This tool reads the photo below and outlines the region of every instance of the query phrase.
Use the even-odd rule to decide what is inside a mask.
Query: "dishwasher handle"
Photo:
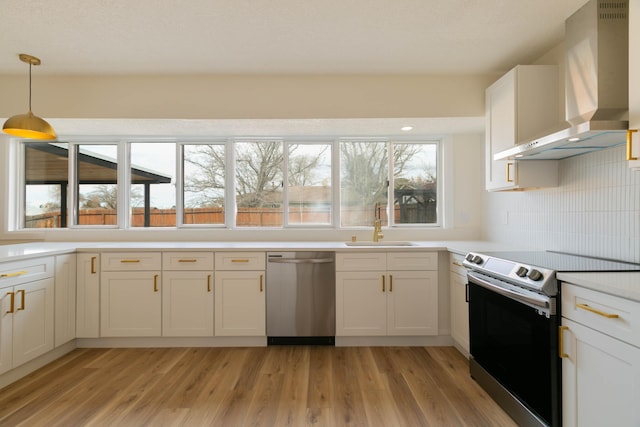
[[[275,263],[282,263],[303,264],[314,264],[333,263],[335,260],[328,258],[272,258],[268,258],[268,262]]]

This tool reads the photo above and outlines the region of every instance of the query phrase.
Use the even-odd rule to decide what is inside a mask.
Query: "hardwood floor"
[[[289,426],[512,426],[516,425],[469,376],[467,360],[452,347],[339,347],[274,346],[255,348],[78,349],[0,391],[0,426],[49,426]]]

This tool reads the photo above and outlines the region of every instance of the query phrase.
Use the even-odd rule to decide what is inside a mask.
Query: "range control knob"
[[[543,278],[543,274],[540,271],[533,269],[529,272],[528,278],[534,281],[538,281],[542,279]]]
[[[466,255],[465,260],[471,262],[473,261],[474,255],[471,253],[470,253]]]
[[[516,275],[520,277],[524,277],[527,275],[528,271],[528,269],[522,266],[521,266],[517,269],[516,274]]]
[[[483,263],[483,259],[480,256],[476,255],[475,255],[472,260],[473,263],[477,264],[481,264]]]

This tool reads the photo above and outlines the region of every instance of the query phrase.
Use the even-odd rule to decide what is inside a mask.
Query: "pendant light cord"
[[[29,63],[29,112],[33,111],[32,110],[32,97],[31,90],[32,80],[31,75],[32,69],[32,65],[33,64]]]

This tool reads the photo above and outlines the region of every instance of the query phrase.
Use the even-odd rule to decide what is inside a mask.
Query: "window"
[[[24,183],[23,228],[66,228],[68,223],[67,204],[68,178],[68,145],[64,143],[24,143]]]
[[[281,141],[263,140],[265,141],[245,141],[235,143],[235,182],[236,204],[236,227],[283,227],[283,145]]]
[[[76,149],[76,156],[75,161],[78,179],[76,187],[76,214],[75,223],[79,225],[91,225],[96,226],[117,225],[118,221],[117,209],[118,201],[117,171],[118,167],[117,156],[118,148],[117,144],[77,144]]]
[[[226,167],[226,146],[221,143],[216,144],[186,144],[182,146],[183,176],[183,224],[198,224],[225,225],[225,211]]]
[[[330,225],[332,221],[332,188],[331,143],[288,143],[287,176],[287,220],[289,225]]]
[[[23,154],[21,199],[18,228],[115,227],[127,228],[160,227],[296,228],[309,227],[371,227],[377,216],[384,227],[439,226],[441,218],[438,196],[440,142],[427,140],[347,139],[330,140],[253,138],[237,140],[164,142],[160,141],[140,141],[100,142],[96,141],[38,142],[22,142]]]
[[[130,175],[131,183],[129,196],[130,216],[131,227],[176,227],[176,193],[174,183],[176,163],[175,159],[176,147],[175,143],[161,143],[135,142],[130,144]]]
[[[437,207],[437,164],[438,142],[422,142],[340,141],[340,167],[341,203],[340,210],[341,226],[372,226],[375,216],[379,217],[383,225],[438,224]],[[392,181],[393,191],[389,199],[389,188]],[[389,175],[390,169],[394,173]],[[389,217],[388,212],[393,212]]]

